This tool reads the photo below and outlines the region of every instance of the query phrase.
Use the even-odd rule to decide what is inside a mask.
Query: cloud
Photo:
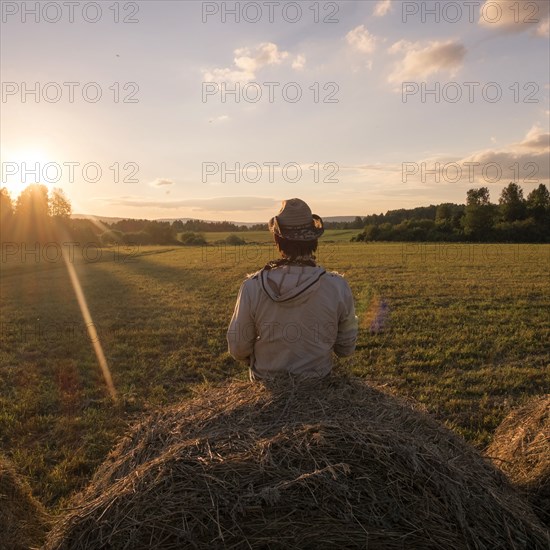
[[[306,60],[305,56],[301,55],[297,55],[292,63],[292,68],[295,70],[300,71],[304,69]]]
[[[550,18],[548,18],[541,22],[540,24],[537,28],[535,34],[541,37],[547,38],[550,37]]]
[[[404,54],[401,60],[394,65],[393,71],[388,78],[389,82],[397,83],[429,77],[435,73],[444,72],[454,76],[461,67],[467,50],[462,43],[451,40],[444,42],[436,41],[411,43],[402,39],[394,44],[387,50],[391,54]]]
[[[165,209],[187,208],[194,211],[215,212],[243,212],[270,209],[272,209],[280,203],[272,198],[248,196],[232,197],[219,197],[199,199],[161,200],[151,200],[143,197],[121,196],[123,197],[101,198],[98,200],[108,202],[112,205],[121,206],[128,206],[142,208],[151,208],[153,207]]]
[[[158,187],[165,186],[169,186],[174,184],[174,181],[170,179],[158,178],[156,179],[150,183],[151,186]]]
[[[491,148],[475,151],[463,157],[439,154],[423,159],[409,159],[401,164],[389,163],[363,164],[341,167],[342,171],[350,174],[346,181],[353,183],[362,183],[369,182],[369,187],[388,195],[392,194],[392,189],[399,189],[400,194],[413,190],[421,189],[433,191],[445,188],[466,190],[474,186],[496,186],[500,189],[511,181],[515,181],[522,186],[536,185],[550,182],[550,133],[535,124],[526,134],[522,140],[500,148]]]
[[[392,4],[392,0],[380,0],[375,6],[373,13],[374,16],[378,17],[382,17],[386,15],[391,9]]]
[[[379,163],[371,164],[367,163],[353,166],[344,167],[344,169],[356,169],[362,171],[366,171],[383,172],[392,173],[397,172],[401,170],[401,165],[393,164],[389,164]]]
[[[501,148],[490,148],[474,152],[464,158],[453,160],[463,167],[464,179],[469,182],[470,176],[467,163],[476,163],[480,165],[472,167],[474,182],[480,185],[488,185],[498,172],[502,171],[502,176],[493,184],[504,185],[514,180],[520,184],[546,183],[550,181],[550,133],[535,124],[527,133],[524,138],[520,141]],[[485,167],[487,176],[482,173]]]
[[[468,166],[464,163],[479,163],[479,167],[474,168],[476,177],[475,183],[487,186],[501,170],[502,175],[495,184],[505,185],[511,181],[515,181],[519,184],[549,183],[550,179],[550,134],[535,125],[528,133],[523,141],[500,149],[488,149],[476,152],[458,161],[460,165]],[[486,167],[487,177],[483,175],[483,167]]]
[[[215,68],[210,71],[207,70],[203,71],[204,80],[210,82],[224,82],[228,81],[235,82],[255,80],[257,72],[263,68],[272,65],[279,65],[290,56],[289,52],[285,51],[280,51],[277,45],[268,41],[267,43],[262,43],[252,50],[248,48],[239,48],[234,51],[234,55],[233,66],[226,68]]]
[[[209,119],[209,123],[222,123],[227,121],[231,119],[230,118],[228,115],[219,115],[221,116],[214,117]]]
[[[539,149],[542,151],[550,151],[550,134],[545,132],[542,128],[537,125],[534,125],[527,134],[524,140],[518,144],[522,147],[534,149]]]
[[[371,34],[365,27],[364,25],[359,25],[346,34],[346,41],[353,49],[359,52],[368,54],[373,53],[376,47],[376,37]]]
[[[549,28],[550,2],[547,0],[516,0],[512,2],[509,0],[485,0],[484,4],[481,5],[480,10],[479,24],[484,27],[506,32],[521,32],[531,30],[537,35],[544,37],[548,36]]]

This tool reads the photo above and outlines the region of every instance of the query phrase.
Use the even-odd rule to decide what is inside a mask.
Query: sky
[[[1,182],[15,198],[25,186],[36,182],[65,190],[75,213],[138,218],[195,218],[263,223],[278,211],[282,199],[301,197],[321,216],[355,216],[445,202],[464,203],[467,189],[488,186],[494,203],[510,180],[518,182],[526,194],[549,179],[549,2],[500,0],[458,1],[223,2],[166,1],[110,2],[2,2],[0,50],[1,89],[0,144]]]

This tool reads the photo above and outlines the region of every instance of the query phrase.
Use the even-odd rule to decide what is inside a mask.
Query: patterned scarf
[[[276,260],[271,261],[267,263],[264,269],[272,269],[283,266],[287,265],[291,265],[306,266],[316,267],[315,256],[311,255],[304,256],[299,256],[292,258],[283,258]]]

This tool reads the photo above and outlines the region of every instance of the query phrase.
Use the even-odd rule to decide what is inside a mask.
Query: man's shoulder
[[[262,269],[261,269],[257,271],[256,272],[247,274],[242,284],[246,286],[254,285],[259,279],[261,275]]]
[[[321,277],[329,284],[333,286],[338,288],[345,289],[349,288],[349,285],[346,279],[344,274],[336,271],[329,271],[327,270],[324,277]]]
[[[245,282],[249,280],[257,279],[260,275],[262,271],[262,269],[259,270],[253,273],[247,274],[246,277]]]
[[[345,279],[345,274],[334,271],[325,270],[320,266],[317,267],[323,269],[322,276],[323,274],[325,279],[328,278],[334,281],[338,284],[338,282],[346,284],[348,283]],[[263,268],[255,272],[247,274],[243,284],[254,284],[251,282],[259,279],[264,268]]]
[[[345,275],[336,271],[328,271],[327,269],[326,274],[329,278],[340,280],[345,280]]]

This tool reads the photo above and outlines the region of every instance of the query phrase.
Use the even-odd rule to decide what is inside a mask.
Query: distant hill
[[[188,220],[198,218],[158,218],[154,219],[144,218],[120,217],[111,217],[99,215],[80,214],[72,214],[72,219],[95,219],[101,222],[106,223],[115,223],[122,220],[140,219],[145,219],[149,221],[162,221],[171,223],[176,220],[180,220],[185,223]]]
[[[70,218],[77,219],[94,219],[104,223],[115,223],[122,220],[128,218],[114,217],[100,216],[84,214],[72,214]]]
[[[356,218],[358,216],[330,216],[328,217],[323,217],[323,220],[327,222],[353,222]]]
[[[79,214],[73,214],[71,218],[78,219],[98,219],[100,222],[112,224],[125,219],[148,219],[146,218],[113,217],[97,215]],[[324,221],[329,222],[351,222],[355,220],[356,216],[332,216],[323,218]],[[168,222],[172,223],[177,220],[180,220],[184,223],[189,220],[198,220],[206,222],[212,222],[215,220],[205,220],[198,218],[157,218],[151,221]],[[239,222],[226,220],[236,225],[243,225],[248,227],[262,223],[267,223],[267,220],[256,222]]]

